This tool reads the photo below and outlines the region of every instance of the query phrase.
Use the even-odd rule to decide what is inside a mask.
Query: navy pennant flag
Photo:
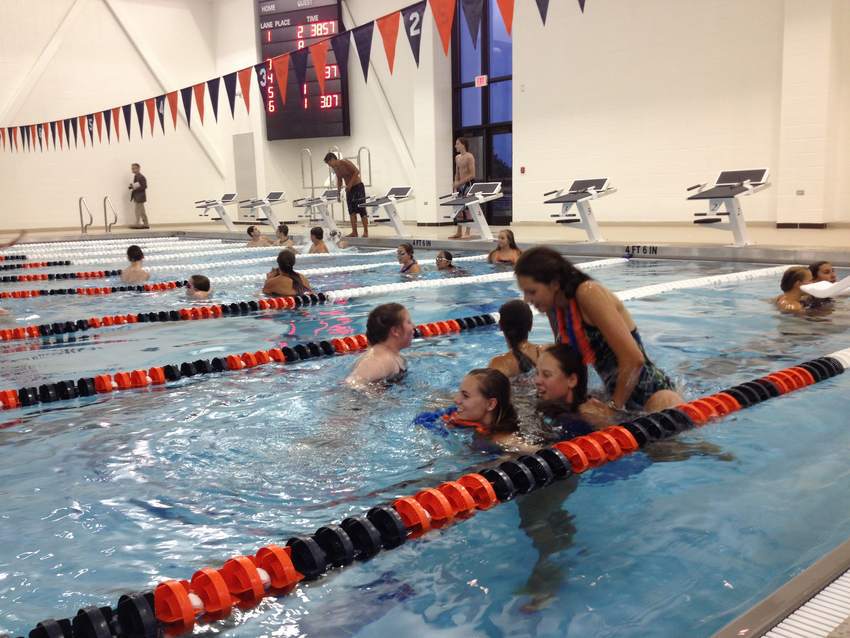
[[[39,149],[41,151],[43,151],[43,140],[42,135],[43,131],[41,125],[37,125],[36,128],[37,135],[38,139]]]
[[[71,128],[70,119],[65,119],[63,122],[64,125],[65,137],[66,142],[70,150],[71,134]]]
[[[217,123],[217,116],[220,82],[221,78],[217,77],[207,81],[207,88],[213,111],[215,120]]]
[[[338,67],[342,73],[346,73],[348,68],[348,64],[350,48],[350,34],[348,31],[341,33],[331,39],[331,45]]]
[[[48,124],[50,125],[51,135],[53,141],[54,151],[56,147],[56,125],[55,121],[52,121]]]
[[[165,95],[160,95],[155,98],[156,102],[156,109],[159,120],[161,127],[162,132],[164,135],[164,126],[165,104]]]
[[[254,68],[261,97],[264,109],[268,110],[268,104],[266,88],[268,83],[268,75],[269,71],[267,62],[255,63]]]
[[[91,141],[92,147],[94,143],[94,134],[93,136],[94,128],[94,114],[90,114],[86,116],[86,121],[89,140]]]
[[[224,83],[232,117],[235,117],[235,105],[236,89],[237,73],[233,72],[222,77]]]
[[[427,0],[424,0],[418,3],[402,9],[402,14],[404,25],[404,29],[408,39],[417,67],[419,66],[421,38],[424,15]]]
[[[103,111],[103,116],[106,130],[107,134],[108,143],[111,143],[111,111],[108,109]]]
[[[298,84],[300,88],[299,93],[302,98],[307,96],[305,91],[304,93],[304,86],[306,83],[306,72],[309,53],[309,49],[305,47],[305,48],[291,52],[290,57]]]
[[[22,139],[24,143],[24,147],[26,150],[30,150],[30,134],[29,125],[25,125],[20,127]]]
[[[135,103],[134,105],[136,113],[140,131],[140,137],[144,138],[143,137],[144,125],[144,110],[145,106],[144,99]]]
[[[353,36],[364,76],[364,80],[368,82],[368,73],[370,58],[374,27],[374,22],[369,22],[353,30]]]
[[[75,117],[70,118],[71,126],[73,131],[74,137],[75,149],[78,145],[78,119]]]
[[[181,88],[180,91],[182,100],[184,108],[184,112],[187,120],[187,126],[191,127],[190,126],[190,120],[192,100],[192,96],[193,88],[191,87]]]
[[[477,50],[478,40],[482,19],[483,7],[483,0],[461,0],[463,10],[471,38],[474,46]]]
[[[131,112],[132,106],[129,104],[122,106],[123,116],[125,121],[125,125],[127,136],[129,142],[131,135]]]
[[[548,10],[549,0],[535,0],[543,23],[545,26]]]
[[[582,13],[584,13],[585,8],[585,4],[586,0],[578,0],[579,6]]]

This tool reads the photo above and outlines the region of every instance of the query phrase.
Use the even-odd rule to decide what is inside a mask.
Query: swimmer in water
[[[260,229],[256,226],[248,226],[247,232],[249,239],[246,245],[248,247],[264,247],[273,245],[271,241],[262,236]]]
[[[294,270],[296,256],[293,251],[285,249],[278,254],[277,261],[278,267],[273,269],[268,273],[262,290],[263,294],[278,297],[299,295],[311,291],[308,279]]]
[[[186,289],[187,295],[190,299],[197,300],[205,300],[209,299],[211,287],[209,278],[203,275],[196,274],[189,277]]]
[[[487,367],[498,370],[511,379],[534,369],[543,347],[529,343],[528,338],[533,322],[533,316],[530,308],[523,300],[512,300],[502,305],[499,310],[499,325],[509,348],[508,352],[494,357]]]
[[[827,261],[819,261],[809,265],[809,270],[812,275],[812,283],[824,281],[831,283],[837,283],[837,275],[832,264]]]
[[[775,305],[782,313],[800,313],[804,311],[805,307],[805,293],[801,290],[801,286],[812,282],[812,275],[808,267],[794,266],[787,269],[784,273],[780,283],[780,287],[783,293],[775,299]]]
[[[409,275],[421,273],[421,268],[417,261],[414,258],[414,249],[412,245],[408,243],[401,243],[397,250],[397,259],[401,266],[400,273]]]
[[[522,254],[522,250],[517,245],[515,241],[514,234],[511,230],[506,229],[499,232],[497,242],[497,247],[488,254],[487,261],[491,264],[514,266]]]
[[[382,382],[392,383],[402,379],[407,370],[407,364],[400,352],[412,343],[414,327],[410,314],[403,305],[396,303],[386,303],[378,306],[371,311],[367,320],[366,336],[370,346],[369,350],[358,360],[346,381],[351,387],[363,387],[373,383]]]
[[[311,246],[309,250],[309,254],[320,254],[329,253],[329,251],[323,240],[324,236],[324,232],[322,228],[317,226],[310,229],[310,236]]]
[[[140,284],[149,280],[150,276],[149,272],[143,269],[143,265],[144,255],[142,249],[136,245],[132,245],[127,250],[127,256],[129,263],[128,267],[121,271],[120,279],[123,283],[130,284]]]

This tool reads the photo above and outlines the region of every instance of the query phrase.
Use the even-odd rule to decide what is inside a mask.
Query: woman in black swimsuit
[[[507,265],[513,266],[522,254],[515,241],[514,235],[511,230],[506,229],[499,232],[498,237],[498,246],[488,254],[488,262],[492,264]]]
[[[412,245],[408,243],[401,243],[397,250],[397,257],[398,261],[401,265],[400,274],[418,274],[421,272],[421,268],[418,263],[414,258],[414,250]]]
[[[534,369],[542,347],[528,342],[528,336],[531,330],[533,322],[532,312],[528,305],[522,300],[512,300],[502,305],[499,310],[499,326],[502,331],[510,351],[494,357],[487,367],[498,370],[510,378],[518,376]]]

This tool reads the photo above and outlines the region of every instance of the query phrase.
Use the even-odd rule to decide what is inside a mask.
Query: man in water
[[[411,344],[414,331],[414,327],[410,314],[403,305],[396,303],[386,303],[378,306],[371,311],[367,320],[366,337],[371,347],[357,362],[346,381],[350,386],[357,387],[382,381],[393,382],[400,380],[407,370],[407,364],[400,351]]]

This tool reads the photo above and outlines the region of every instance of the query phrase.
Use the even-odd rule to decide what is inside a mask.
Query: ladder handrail
[[[118,223],[119,219],[117,212],[112,204],[110,196],[106,195],[103,201],[105,230],[107,233],[111,233],[111,228]],[[111,224],[108,222],[107,211],[107,205],[112,212],[114,218]]]
[[[361,160],[361,153],[366,152],[367,163],[368,167],[368,182],[363,179],[364,187],[372,187],[372,173],[371,152],[369,148],[365,146],[361,146],[357,152],[357,162],[361,172],[361,180],[363,173],[363,164]]]
[[[81,234],[87,234],[87,229],[93,225],[93,217],[89,208],[86,200],[84,196],[81,196],[78,201],[79,213],[80,218]],[[83,209],[84,207],[89,216],[89,223],[84,225],[83,217]]]
[[[313,172],[313,168],[312,151],[308,148],[301,148],[301,165],[302,187],[303,189],[309,188],[311,193],[311,198],[315,197],[315,186]],[[309,160],[310,178],[310,184],[308,185],[306,180],[305,165],[304,161],[305,157]]]

